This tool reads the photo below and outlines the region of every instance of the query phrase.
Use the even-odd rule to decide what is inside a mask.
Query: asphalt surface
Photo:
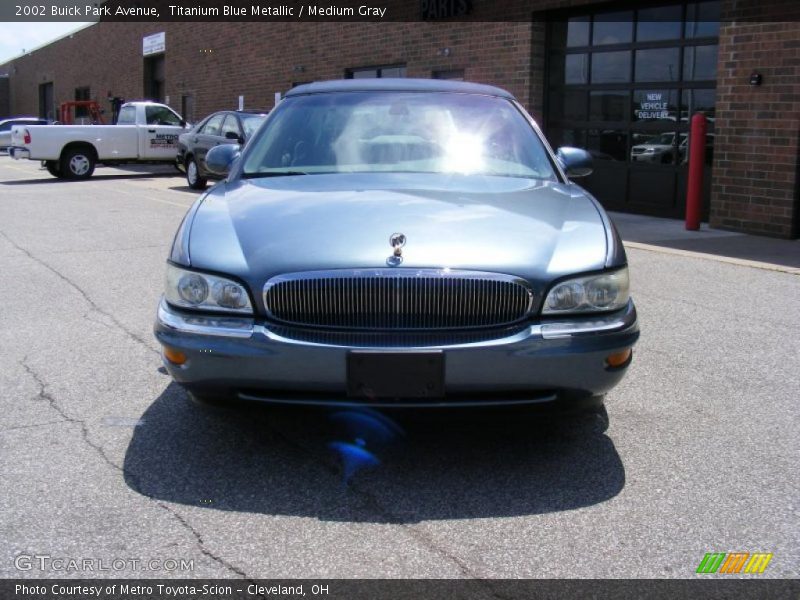
[[[36,162],[0,160],[0,577],[164,576],[187,577],[505,577],[692,578],[705,552],[772,552],[774,557],[763,577],[800,576],[798,400],[800,392],[800,276],[641,249],[629,250],[633,293],[641,319],[642,336],[626,380],[607,397],[608,416],[556,421],[501,415],[398,419],[406,433],[380,449],[381,466],[359,473],[345,486],[342,467],[328,444],[343,439],[335,415],[318,411],[274,411],[261,406],[228,410],[197,406],[165,375],[152,329],[168,248],[181,218],[196,196],[175,173],[161,167],[159,175],[99,167],[89,182],[64,182],[53,179]],[[124,559],[193,561],[193,570],[143,571],[130,567],[96,573],[47,569],[18,570],[20,556],[105,560]]]

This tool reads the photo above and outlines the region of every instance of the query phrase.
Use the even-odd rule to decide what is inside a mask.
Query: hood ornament
[[[401,264],[403,260],[402,255],[402,249],[406,243],[406,236],[401,233],[393,233],[390,237],[390,243],[393,249],[393,253],[392,256],[388,257],[386,261],[388,266],[397,266]]]

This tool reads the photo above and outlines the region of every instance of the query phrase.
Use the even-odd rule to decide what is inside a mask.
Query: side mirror
[[[585,150],[572,147],[560,147],[556,153],[556,157],[568,178],[574,178],[583,177],[592,173],[593,169],[593,161],[591,155]]]
[[[183,119],[181,119],[179,123],[181,127],[186,128],[187,128],[187,122]]]
[[[243,145],[244,140],[243,139],[238,133],[232,131],[228,131],[225,135],[225,138],[229,140],[235,140],[239,145]]]
[[[205,160],[207,169],[214,174],[221,177],[227,176],[233,163],[240,155],[240,148],[238,144],[223,144],[214,147],[207,152]]]

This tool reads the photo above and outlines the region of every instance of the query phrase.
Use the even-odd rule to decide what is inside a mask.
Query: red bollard
[[[701,221],[703,179],[705,162],[705,152],[707,121],[704,113],[697,113],[692,117],[689,141],[689,165],[686,206],[685,226],[686,230],[699,230]]]

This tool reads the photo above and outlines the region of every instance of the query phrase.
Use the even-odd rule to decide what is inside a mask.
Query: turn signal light
[[[629,348],[622,351],[607,356],[606,360],[606,364],[610,367],[618,367],[624,365],[630,358],[633,351]]]
[[[184,353],[172,348],[165,346],[163,350],[164,357],[172,363],[178,365],[182,365],[186,362],[187,358]]]

